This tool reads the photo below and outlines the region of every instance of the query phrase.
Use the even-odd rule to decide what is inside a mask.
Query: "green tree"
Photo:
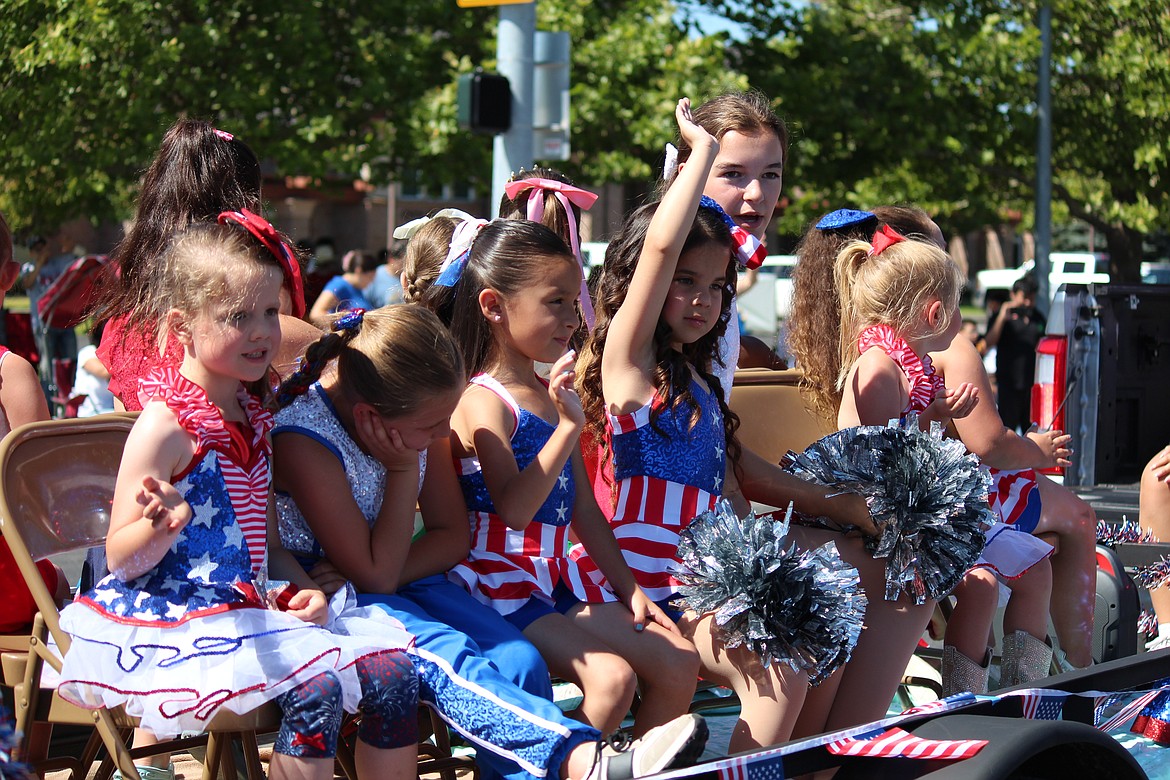
[[[363,170],[374,184],[410,176],[441,183],[457,177],[489,190],[491,140],[460,129],[456,124],[455,83],[457,74],[494,65],[496,9],[461,9],[449,0],[399,0],[371,3],[343,0],[290,3],[267,0],[7,0],[0,25],[0,205],[21,228],[47,228],[79,214],[95,219],[128,215],[138,179],[166,129],[179,115],[200,116],[240,135],[281,173],[337,180],[344,187]],[[725,38],[697,36],[687,29],[670,0],[541,0],[538,6],[540,28],[570,31],[573,41],[574,159],[559,165],[584,182],[639,182],[645,188],[661,161],[663,144],[673,136],[672,108],[679,94],[701,95],[747,83],[725,66]]]
[[[271,0],[84,0],[6,0],[0,23],[0,117],[0,205],[21,227],[48,227],[80,213],[96,219],[127,214],[138,175],[157,147],[163,132],[179,115],[201,116],[241,135],[266,159],[278,161],[281,172],[323,177],[333,173],[354,178],[364,163],[374,163],[377,172],[400,167],[415,157],[414,117],[426,114],[426,100],[439,86],[453,82],[457,69],[484,56],[483,18],[446,3],[415,0],[375,3],[340,0],[288,3]]]
[[[789,180],[794,199],[784,227],[795,229],[829,203],[913,200],[940,214],[949,227],[965,228],[1021,212],[1028,227],[1034,207],[1037,70],[1040,49],[1037,2],[1011,3],[994,0],[925,0],[903,3],[886,0],[842,0],[812,4],[751,4],[714,0],[704,4],[741,23],[747,33],[733,61],[797,120],[797,142]],[[1053,136],[1054,210],[1058,219],[1076,217],[1094,226],[1105,237],[1119,278],[1136,279],[1143,235],[1170,218],[1167,176],[1170,172],[1170,7],[1134,0],[1053,0]]]

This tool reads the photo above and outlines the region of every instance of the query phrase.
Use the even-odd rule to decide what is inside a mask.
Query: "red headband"
[[[871,242],[872,246],[868,254],[871,257],[881,254],[885,249],[894,244],[908,240],[906,238],[891,228],[887,225],[883,225],[880,229],[876,231]]]
[[[219,224],[233,223],[243,228],[265,246],[281,266],[284,276],[284,284],[288,288],[292,302],[293,317],[303,318],[306,311],[304,288],[300,266],[288,245],[282,239],[273,226],[263,218],[246,209],[222,212],[217,219]]]

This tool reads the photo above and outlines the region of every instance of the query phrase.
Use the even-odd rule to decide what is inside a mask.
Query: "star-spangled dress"
[[[580,601],[595,603],[617,601],[612,591],[601,585],[602,576],[592,566],[586,575],[569,555],[568,529],[573,517],[575,490],[571,460],[565,463],[552,490],[524,530],[511,529],[499,516],[488,492],[478,458],[468,457],[460,460],[459,480],[469,512],[471,547],[469,557],[450,571],[449,577],[465,586],[476,599],[506,616],[521,608],[534,596],[552,604],[554,589],[561,583]],[[495,393],[512,411],[514,421],[510,441],[518,468],[522,471],[532,463],[555,431],[555,426],[529,410],[521,408],[507,389],[490,375],[481,374],[472,378],[471,383]]]
[[[691,427],[692,408],[686,404],[674,408],[659,394],[634,412],[622,415],[608,415],[607,423],[611,431],[615,487],[610,500],[601,504],[624,556],[641,589],[656,603],[673,599],[680,584],[673,573],[678,565],[677,552],[680,532],[698,515],[714,507],[721,494],[726,462],[724,421],[718,398],[705,384],[692,377],[689,389],[699,409],[698,421]],[[571,553],[585,571],[595,567],[580,544]]]
[[[896,363],[906,376],[910,385],[910,399],[903,415],[913,412],[922,413],[945,386],[943,378],[935,372],[930,356],[919,357],[893,329],[885,325],[874,325],[862,331],[858,339],[858,350],[861,355],[873,348],[880,349]],[[1008,522],[995,522],[985,532],[985,548],[974,567],[987,567],[1003,579],[1016,579],[1054,552],[1054,547],[1030,534],[1015,534],[1015,530],[1024,530]],[[1006,519],[1000,504],[999,490],[993,488],[989,500],[993,509]],[[997,471],[991,470],[994,478]]]
[[[399,625],[370,610],[370,618],[380,623],[379,635],[346,636],[263,605],[261,593],[267,593],[266,513],[270,483],[270,414],[241,387],[238,398],[247,415],[247,426],[225,421],[200,387],[168,367],[141,381],[142,402],[163,401],[197,442],[190,466],[170,480],[194,513],[155,568],[125,583],[111,573],[61,612],[61,625],[73,640],[58,681],[61,696],[83,707],[120,706],[160,737],[202,730],[220,707],[244,714],[323,673],[334,672],[343,684],[345,710],[356,711],[362,694],[355,663],[362,658],[406,648],[412,639]]]
[[[576,744],[598,740],[600,734],[583,723],[566,717],[552,701],[548,671],[538,652],[515,627],[442,574],[433,574],[403,585],[393,594],[360,593],[358,601],[402,621],[416,641],[407,651],[420,680],[419,700],[435,709],[451,727],[477,748],[477,759],[484,777],[514,780],[555,777],[560,764]],[[375,523],[384,496],[385,466],[362,450],[346,430],[323,387],[318,383],[278,413],[274,437],[294,433],[311,438],[326,448],[341,462],[358,508],[369,523]],[[283,545],[308,564],[319,558],[322,551],[307,521],[290,496],[277,494],[276,502]],[[420,461],[420,477],[427,463]]]

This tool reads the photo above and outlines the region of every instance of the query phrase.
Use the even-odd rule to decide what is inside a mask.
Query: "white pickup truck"
[[[1054,296],[1060,284],[1092,284],[1109,282],[1107,255],[1090,252],[1054,252],[1049,255],[1050,266],[1049,279],[1050,296]],[[985,309],[988,296],[998,297],[1002,300],[1006,300],[1015,281],[1034,270],[1034,260],[1028,260],[1019,268],[990,269],[977,272],[971,303]]]

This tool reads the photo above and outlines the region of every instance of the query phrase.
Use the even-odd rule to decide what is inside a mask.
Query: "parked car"
[[[1049,294],[1053,297],[1061,284],[1094,284],[1110,282],[1107,257],[1104,253],[1083,252],[1054,252],[1049,254]],[[972,304],[985,309],[988,296],[1006,300],[1015,281],[1034,270],[1034,261],[1030,260],[1018,268],[990,269],[977,272],[975,284],[972,291]]]
[[[761,266],[755,285],[738,297],[738,308],[743,326],[747,332],[764,340],[770,345],[775,345],[791,309],[793,290],[792,276],[798,259],[793,255],[768,255]]]

